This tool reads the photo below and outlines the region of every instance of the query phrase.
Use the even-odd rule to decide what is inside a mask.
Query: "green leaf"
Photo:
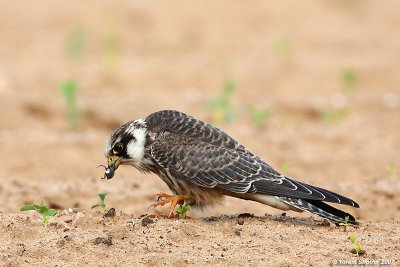
[[[36,211],[40,211],[43,206],[42,205],[38,205],[34,204],[32,206],[34,207]]]
[[[56,215],[58,212],[57,210],[53,209],[46,209],[48,210],[44,213],[43,214],[44,216],[48,216],[52,217]]]
[[[83,53],[85,48],[85,32],[83,28],[81,27],[75,27],[70,33],[68,37],[67,49],[68,51],[69,56],[74,59],[79,59]]]
[[[179,218],[184,219],[187,217],[186,212],[192,210],[192,207],[189,205],[182,205],[178,207],[177,206],[176,211],[179,216]]]
[[[223,99],[228,100],[228,99],[233,93],[236,89],[236,82],[234,78],[232,77],[227,77],[225,80],[223,90]]]
[[[331,123],[337,123],[343,120],[347,117],[349,112],[347,108],[346,107],[333,111],[327,111],[323,112],[320,114],[320,118],[325,121]]]
[[[294,49],[294,45],[292,41],[286,38],[280,38],[276,40],[273,48],[274,52],[277,56],[283,60],[289,59],[293,55]]]
[[[344,87],[344,89],[350,90],[354,90],[357,80],[357,76],[356,72],[353,68],[347,67],[342,69],[340,74],[340,78]]]
[[[222,88],[221,87],[222,91],[220,95],[217,99],[206,102],[204,106],[206,109],[212,112],[213,120],[215,124],[229,123],[234,120],[236,116],[236,112],[232,109],[231,104],[231,97],[236,89],[236,81],[231,77],[227,77],[224,81]]]
[[[352,244],[354,244],[356,239],[355,235],[353,234],[351,234],[349,238]]]
[[[103,193],[99,193],[98,195],[102,203],[104,203],[107,193],[105,192],[101,192]]]
[[[47,227],[48,223],[48,219],[45,217],[43,217],[42,224],[45,226],[43,227]]]
[[[282,169],[282,171],[287,172],[289,168],[289,166],[288,162],[282,162],[280,165],[280,169]]]
[[[257,107],[253,105],[248,106],[248,110],[250,114],[252,119],[257,127],[259,128],[263,127],[270,116],[270,111]]]
[[[77,84],[75,80],[71,79],[70,79],[61,84],[60,89],[64,97],[67,111],[68,115],[68,119],[72,127],[75,128],[79,126],[79,111],[76,98],[77,92]]]
[[[183,211],[186,212],[187,211],[191,211],[192,209],[193,208],[189,205],[184,205],[183,207]]]
[[[355,246],[355,250],[358,257],[359,255],[359,254],[361,251],[361,241],[357,242],[357,244]]]
[[[26,205],[22,207],[21,206],[20,211],[24,211],[35,210],[37,209],[33,206],[35,205]]]
[[[394,162],[390,162],[387,166],[387,168],[386,168],[388,172],[391,177],[396,177],[397,171],[397,167],[395,163]]]
[[[90,208],[93,209],[101,206],[98,204],[94,205]]]
[[[41,214],[43,220],[42,221],[43,225],[46,227],[48,223],[48,221],[47,217],[52,217],[56,215],[58,211],[54,209],[51,209],[47,208],[43,200],[42,200],[40,204],[41,205],[32,204],[30,205],[26,205],[20,208],[20,211],[36,210],[39,214]]]

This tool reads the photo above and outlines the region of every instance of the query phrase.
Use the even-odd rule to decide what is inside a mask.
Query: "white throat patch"
[[[129,156],[134,162],[135,166],[140,166],[140,164],[144,156],[145,152],[145,146],[147,131],[145,128],[138,128],[132,130],[132,134],[135,138],[135,140],[130,141],[127,146],[127,153]]]

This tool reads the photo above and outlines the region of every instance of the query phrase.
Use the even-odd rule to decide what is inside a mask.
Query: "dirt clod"
[[[104,244],[108,246],[111,246],[113,244],[112,241],[112,236],[111,238],[110,236],[106,238],[102,237],[96,237],[98,238],[94,239],[93,244],[95,245]]]
[[[358,254],[360,256],[362,256],[366,254],[366,251],[365,250],[361,250]],[[356,250],[353,248],[351,251],[351,253],[356,254],[357,254]]]
[[[235,229],[234,232],[237,236],[241,236],[241,229]]]
[[[154,221],[147,216],[145,217],[143,217],[142,221],[141,219],[141,224],[143,227],[147,227],[149,225],[154,223]]]
[[[239,213],[238,218],[253,218],[254,216],[254,214],[248,213],[243,213],[241,214],[240,215]]]
[[[115,208],[112,208],[108,210],[104,215],[104,217],[114,217],[116,214]]]

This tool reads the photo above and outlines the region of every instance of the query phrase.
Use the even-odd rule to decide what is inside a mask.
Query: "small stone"
[[[239,213],[238,218],[253,218],[254,216],[254,214],[248,213],[243,213],[241,214],[240,215]]]
[[[239,229],[235,229],[234,233],[238,236],[241,236],[241,230]]]
[[[116,214],[115,208],[112,208],[108,210],[107,213],[104,214],[104,217],[114,217]]]
[[[149,225],[154,223],[154,221],[148,217],[147,216],[143,218],[141,222],[141,224],[144,228],[145,227]]]
[[[112,239],[110,236],[106,238],[101,237],[97,237],[93,242],[94,245],[104,244],[108,246],[110,246],[114,243],[112,243]]]

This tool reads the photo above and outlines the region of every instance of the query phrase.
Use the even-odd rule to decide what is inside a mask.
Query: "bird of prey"
[[[132,165],[142,172],[151,172],[157,174],[167,185],[174,195],[170,195],[163,193],[157,194],[159,200],[151,205],[155,207],[170,203],[170,217],[176,205],[183,202],[192,206],[204,207],[213,205],[225,195],[247,200],[256,201],[282,210],[307,211],[332,221],[337,224],[346,221],[353,224],[358,224],[353,216],[329,205],[325,202],[342,204],[358,208],[358,204],[351,199],[325,189],[307,184],[284,176],[251,152],[226,133],[214,126],[178,111],[170,110],[164,110],[153,113],[144,119],[139,119],[127,122],[114,131],[105,146],[105,153],[108,163],[105,173],[104,178],[111,179],[119,165]]]

